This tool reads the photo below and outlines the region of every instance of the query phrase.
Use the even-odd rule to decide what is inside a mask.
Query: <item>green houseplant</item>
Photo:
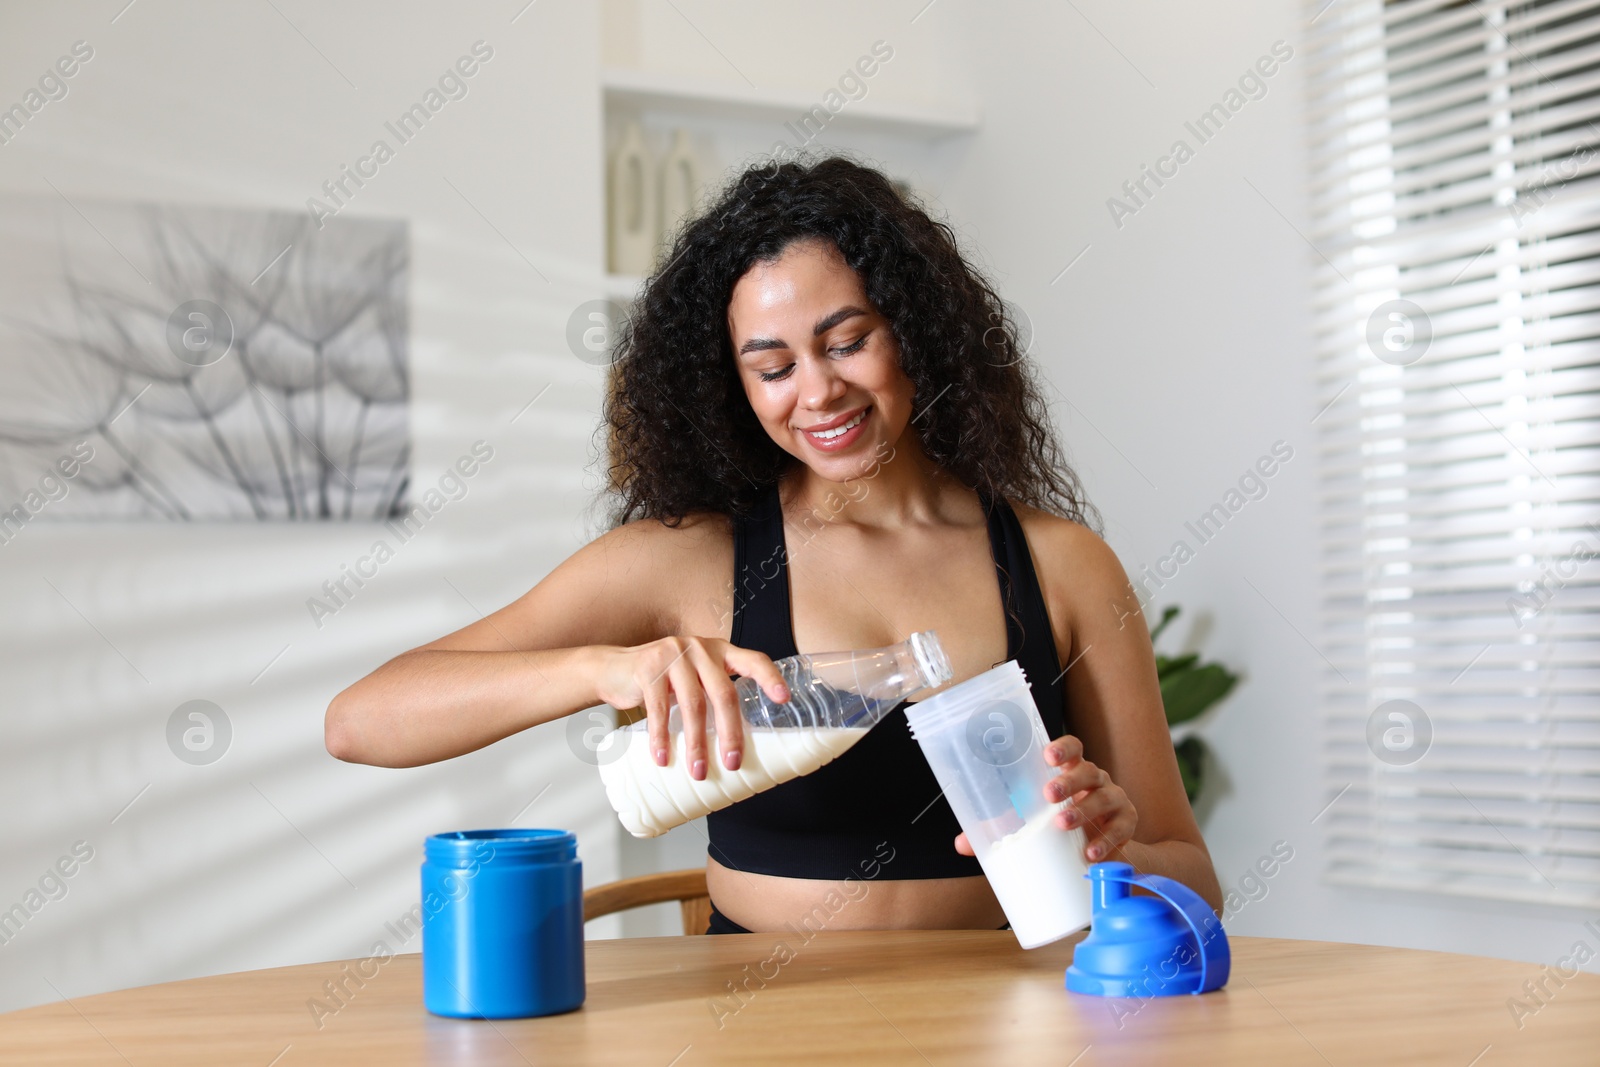
[[[1239,676],[1218,663],[1200,663],[1199,652],[1170,657],[1157,651],[1155,656],[1162,699],[1169,728],[1190,722],[1228,695],[1239,681]],[[1193,804],[1202,787],[1206,744],[1199,736],[1192,733],[1173,743],[1187,798]],[[1181,611],[1178,606],[1168,606],[1151,632],[1152,645]]]

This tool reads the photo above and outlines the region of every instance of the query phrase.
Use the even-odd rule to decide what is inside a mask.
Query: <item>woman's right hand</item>
[[[742,759],[743,723],[738,695],[730,674],[756,678],[765,694],[774,702],[785,703],[791,696],[780,672],[768,655],[715,638],[686,636],[665,638],[637,646],[609,649],[602,660],[597,689],[598,698],[619,709],[646,708],[650,749],[658,766],[667,766],[669,741],[668,720],[671,702],[675,698],[680,711],[691,778],[700,781],[707,776],[705,725],[708,705],[714,712],[721,759],[728,770],[738,771]]]

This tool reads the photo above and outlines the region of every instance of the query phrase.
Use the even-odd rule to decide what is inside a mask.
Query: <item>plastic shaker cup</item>
[[[585,998],[584,933],[581,868],[575,837],[570,831],[551,829],[492,829],[437,834],[427,838],[421,871],[424,1005],[436,1015],[471,1018],[515,1018],[554,1014],[579,1008]]]
[[[1023,949],[1054,942],[1091,924],[1092,894],[1082,853],[1085,833],[1081,827],[1063,831],[1054,819],[1071,801],[1050,802],[1043,788],[1059,772],[1043,759],[1049,739],[1021,667],[1012,660],[906,709],[908,723],[971,845]]]

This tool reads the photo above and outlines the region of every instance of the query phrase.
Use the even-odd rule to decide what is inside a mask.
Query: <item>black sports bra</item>
[[[961,828],[909,729],[901,703],[842,756],[815,771],[708,815],[709,854],[726,867],[752,873],[812,879],[919,879],[982,875],[977,859],[956,853],[953,842]],[[1020,523],[1009,503],[980,496],[988,516],[988,534],[1006,614],[1007,658],[1020,661],[1051,739],[1067,733],[1062,674],[1046,607]],[[734,524],[735,582],[731,643],[760,651],[775,659],[797,654],[792,631],[786,550],[780,501],[775,487],[758,513]]]

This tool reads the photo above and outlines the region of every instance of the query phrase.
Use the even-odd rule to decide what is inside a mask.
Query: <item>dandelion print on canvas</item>
[[[298,212],[95,202],[59,193],[53,198],[0,197],[0,515],[21,519],[312,520],[382,519],[404,512],[408,486],[408,233],[403,221],[334,218],[317,225]]]

